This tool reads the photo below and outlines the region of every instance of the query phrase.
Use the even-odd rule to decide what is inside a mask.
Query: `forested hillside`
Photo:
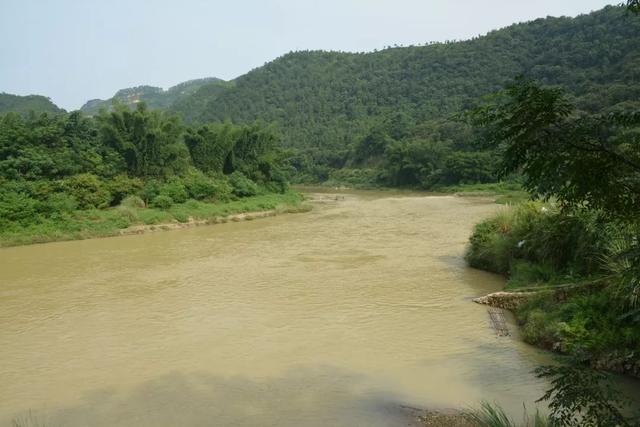
[[[203,79],[186,82],[164,91],[160,88],[145,86],[120,90],[111,100],[91,100],[82,107],[83,112],[94,115],[101,107],[110,107],[113,99],[130,107],[143,100],[149,107],[177,112],[188,122],[208,122],[230,120],[236,123],[260,121],[276,123],[284,136],[283,145],[293,149],[292,161],[300,181],[376,182],[385,185],[429,187],[467,182],[486,182],[496,179],[491,167],[493,153],[479,150],[473,143],[477,138],[472,128],[454,119],[459,113],[479,105],[482,97],[495,92],[520,74],[544,84],[565,87],[579,112],[593,113],[639,108],[640,104],[640,47],[637,42],[640,24],[625,8],[609,6],[601,10],[574,18],[550,17],[513,25],[467,41],[428,44],[423,46],[396,47],[368,53],[305,51],[289,53],[230,82],[214,79]]]
[[[425,132],[411,130],[416,123],[437,130],[426,134],[439,145],[454,136],[458,139],[468,138],[469,128],[445,123],[454,114],[477,105],[481,97],[496,91],[518,74],[523,74],[545,85],[561,85],[568,90],[580,111],[595,112],[640,106],[640,46],[637,42],[640,24],[621,7],[607,7],[603,10],[573,18],[547,18],[514,25],[468,41],[393,48],[371,53],[351,53],[308,51],[287,54],[236,79],[234,87],[224,91],[205,86],[172,108],[191,121],[216,121],[228,119],[238,122],[261,120],[278,123],[284,134],[285,144],[301,150],[295,165],[319,179],[326,179],[330,168],[358,165],[354,150],[370,132],[383,133],[386,139],[377,150],[382,154],[394,138],[382,123],[396,120],[405,121],[404,136],[424,140]],[[385,180],[398,183],[407,180],[396,178]],[[468,139],[465,146],[455,150],[470,150]],[[442,126],[448,129],[443,137]]]
[[[39,95],[34,95],[22,96],[5,93],[0,93],[0,113],[8,112],[10,111],[24,114],[32,111],[38,113],[60,113],[64,111],[57,106],[47,97]]]
[[[95,114],[102,108],[110,109],[114,101],[121,103],[130,107],[134,107],[138,102],[145,102],[150,108],[167,110],[176,103],[180,102],[184,98],[196,92],[204,86],[208,87],[207,93],[211,93],[211,88],[226,88],[229,84],[220,79],[214,78],[205,78],[187,81],[174,86],[166,90],[158,87],[148,86],[141,86],[119,90],[113,97],[107,100],[94,99],[87,102],[81,107],[81,111],[87,114]]]

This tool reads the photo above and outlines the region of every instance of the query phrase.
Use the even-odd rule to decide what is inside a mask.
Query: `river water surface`
[[[407,407],[450,408],[476,404],[481,400],[499,401],[512,412],[520,414],[523,401],[530,406],[546,387],[530,373],[546,356],[514,337],[498,338],[489,326],[487,308],[471,303],[470,298],[501,289],[502,278],[466,267],[462,257],[473,224],[501,208],[485,199],[368,192],[313,194],[315,209],[308,213],[151,234],[0,249],[0,426],[30,416],[50,426],[408,426]]]

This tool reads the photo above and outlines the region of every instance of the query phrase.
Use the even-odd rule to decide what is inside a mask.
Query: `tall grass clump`
[[[547,427],[549,424],[547,419],[537,411],[532,417],[528,414],[525,407],[523,417],[521,424],[514,422],[498,404],[492,404],[488,402],[482,402],[480,408],[468,410],[464,414],[465,418],[475,427]]]

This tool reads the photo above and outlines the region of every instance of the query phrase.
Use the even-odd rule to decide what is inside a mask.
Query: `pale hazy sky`
[[[412,44],[450,39],[464,39],[517,22],[548,16],[573,16],[599,9],[612,1],[599,0],[293,0],[0,0],[0,91],[22,95],[43,93],[64,109],[78,109],[87,99],[111,97],[118,89],[143,84],[166,87],[190,79],[210,76],[232,79],[292,50],[315,49],[353,51],[368,51],[395,44]]]

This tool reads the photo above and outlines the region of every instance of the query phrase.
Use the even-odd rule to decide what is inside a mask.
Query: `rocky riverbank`
[[[530,301],[532,297],[541,295],[542,294],[551,295],[559,300],[566,300],[568,294],[579,287],[561,289],[555,292],[550,290],[519,292],[500,291],[472,299],[476,303],[493,307],[504,309],[515,312],[520,306]],[[605,370],[638,378],[640,378],[640,356],[632,351],[626,351],[612,350],[611,352],[593,357],[590,363],[593,368]],[[538,346],[547,350],[562,354],[567,354],[566,346],[563,340],[558,339],[553,341],[543,343],[538,343]]]
[[[539,294],[536,292],[514,292],[501,291],[472,299],[476,303],[513,311],[526,302],[534,295]]]

